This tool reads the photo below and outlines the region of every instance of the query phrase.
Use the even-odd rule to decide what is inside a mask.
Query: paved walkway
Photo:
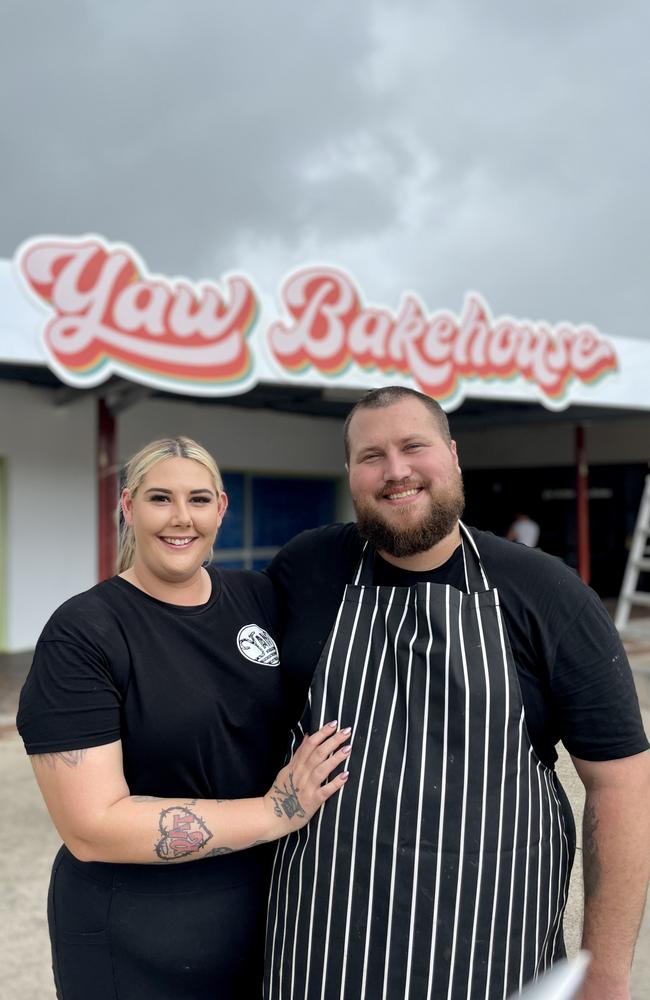
[[[60,842],[46,812],[14,725],[18,693],[29,664],[29,657],[8,657],[0,655],[0,782],[4,792],[4,806],[0,828],[4,849],[0,854],[0,916],[2,931],[0,942],[1,995],[12,1000],[56,1000],[51,973],[45,902],[51,862]],[[633,974],[633,1000],[650,1000],[650,912],[646,914],[637,950]],[[650,733],[650,642],[630,644],[628,651],[634,668],[644,712],[646,730]],[[567,946],[572,955],[578,949],[580,937],[581,881],[581,852],[578,850],[565,923]],[[567,756],[564,752],[557,767],[579,822],[582,806],[582,787]]]

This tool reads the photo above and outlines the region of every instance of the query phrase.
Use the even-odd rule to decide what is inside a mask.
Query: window
[[[265,567],[281,546],[300,531],[329,523],[335,518],[336,483],[334,479],[310,479],[286,476],[281,477],[257,476],[244,473],[223,473],[224,486],[229,499],[229,506],[217,539],[215,562],[223,567],[261,569]]]

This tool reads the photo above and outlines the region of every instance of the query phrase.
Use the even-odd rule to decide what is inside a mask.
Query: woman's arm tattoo
[[[205,857],[213,857],[233,853],[235,849],[225,846],[221,847],[217,847],[212,849],[203,856]],[[245,847],[244,849],[252,848],[270,843],[272,841],[264,840],[258,840]]]
[[[159,818],[159,828],[161,836],[155,846],[155,852],[162,861],[171,861],[197,853],[206,845],[213,836],[202,818],[187,808],[178,806],[172,806],[161,811]]]
[[[86,753],[86,748],[82,749],[32,755],[35,760],[43,763],[50,768],[55,768],[59,761],[68,767],[76,767],[83,759]]]
[[[142,803],[154,801],[161,801],[165,796],[143,795],[133,795],[129,797],[131,801],[137,803]],[[190,807],[196,805],[198,799],[193,799],[184,803],[185,807],[189,808]]]
[[[281,788],[275,783],[272,790],[276,793],[272,797],[274,804],[274,810],[277,816],[282,816],[282,811],[290,819],[294,816],[304,817],[305,813],[304,809],[298,797],[299,788],[294,785],[292,772],[289,772],[288,782]]]

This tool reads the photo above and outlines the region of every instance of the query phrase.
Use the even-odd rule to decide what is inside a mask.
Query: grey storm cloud
[[[225,4],[207,0],[143,0],[139,4],[93,0],[10,0],[3,5],[0,44],[2,191],[0,198],[0,256],[11,257],[21,240],[39,233],[79,234],[93,231],[132,244],[153,271],[199,279],[235,269],[248,270],[263,290],[274,295],[286,272],[306,261],[330,262],[351,270],[368,300],[395,306],[403,290],[415,289],[429,307],[458,309],[468,288],[480,290],[496,313],[592,322],[611,335],[647,337],[645,298],[650,226],[648,193],[650,65],[645,50],[650,11],[642,0],[532,4],[467,1],[332,4]]]

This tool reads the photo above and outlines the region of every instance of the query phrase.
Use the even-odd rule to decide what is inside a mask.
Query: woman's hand
[[[305,738],[289,762],[278,774],[271,789],[264,797],[265,803],[273,813],[274,839],[294,831],[306,825],[323,803],[341,789],[348,777],[347,769],[340,773],[331,780],[327,781],[330,774],[346,760],[351,750],[349,742],[351,728],[336,731],[337,722],[327,724],[315,733]]]

